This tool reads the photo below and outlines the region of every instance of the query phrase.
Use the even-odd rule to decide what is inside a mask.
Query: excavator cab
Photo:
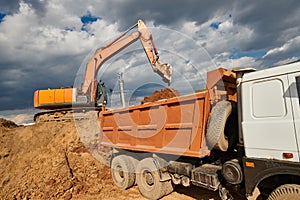
[[[105,106],[107,102],[107,94],[105,84],[100,80],[99,84],[98,82],[96,97],[96,106],[98,107]]]

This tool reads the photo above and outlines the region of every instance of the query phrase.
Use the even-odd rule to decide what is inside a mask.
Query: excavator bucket
[[[152,66],[153,71],[155,72],[161,76],[164,82],[168,83],[170,86],[171,82],[172,70],[172,66],[168,63],[162,63],[164,64],[160,64],[152,65]]]

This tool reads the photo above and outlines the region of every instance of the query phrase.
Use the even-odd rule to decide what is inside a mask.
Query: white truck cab
[[[259,187],[261,192],[270,193],[274,188],[284,184],[299,184],[300,180],[300,151],[299,153],[300,138],[300,62],[290,64],[250,73],[246,73],[242,78],[241,85],[241,127],[245,152],[244,165],[246,188],[246,192],[250,195],[255,187]]]
[[[245,152],[247,157],[266,158],[299,162],[300,127],[300,112],[299,105],[300,83],[300,62],[280,67],[268,69],[256,72],[245,74],[242,80],[242,129],[244,140]]]

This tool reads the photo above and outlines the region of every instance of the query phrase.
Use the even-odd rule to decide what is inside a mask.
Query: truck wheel
[[[138,165],[136,171],[136,179],[139,190],[141,194],[145,197],[149,199],[158,199],[167,194],[171,192],[170,189],[169,184],[173,185],[172,184],[170,180],[165,182],[161,182],[159,172],[154,163],[154,159],[152,158],[146,158],[142,160],[141,160]]]
[[[207,141],[207,144],[210,149],[214,148],[218,149],[222,151],[227,151],[229,145],[228,144],[228,140],[224,132],[226,124],[227,119],[230,115],[232,111],[232,109],[231,102],[227,101],[220,101],[213,107],[210,115],[208,121],[208,125],[206,137]]]
[[[277,188],[272,192],[268,198],[268,200],[299,200],[300,198],[300,185],[292,184],[286,184]]]
[[[127,189],[134,185],[135,183],[135,168],[131,157],[124,155],[120,155],[113,158],[111,164],[111,174],[114,182],[119,188],[123,189]]]

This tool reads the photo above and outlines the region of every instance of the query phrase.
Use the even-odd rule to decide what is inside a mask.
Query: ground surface
[[[1,119],[0,122],[0,199],[96,199],[144,199],[139,192],[137,186],[125,191],[118,188],[113,184],[110,173],[109,167],[105,164],[107,155],[110,150],[97,148],[98,127],[95,128],[95,121],[85,120],[79,122],[75,124],[72,122],[50,122],[18,127],[14,123]],[[219,199],[217,193],[194,187],[189,189],[182,187],[177,187],[175,192],[162,199]]]

